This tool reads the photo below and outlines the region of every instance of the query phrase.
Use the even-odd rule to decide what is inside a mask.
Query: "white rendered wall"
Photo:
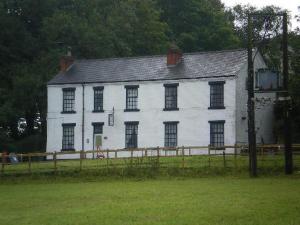
[[[247,108],[248,92],[246,89],[247,67],[247,63],[246,62],[239,72],[238,77],[236,83],[236,106],[237,104],[236,113],[236,140],[237,144],[248,144],[248,117]],[[255,115],[256,135],[256,139],[257,143],[262,143],[262,141],[267,144],[274,143],[273,129],[274,113],[274,104],[268,104],[263,106],[255,101]],[[254,72],[262,68],[268,68],[264,61],[260,53],[258,53],[255,58],[254,63]],[[274,100],[276,99],[276,93],[255,93],[255,98],[270,98]]]
[[[210,87],[208,82],[213,80],[187,80],[162,82],[139,82],[103,84],[85,84],[85,105],[84,150],[93,150],[93,122],[104,122],[103,131],[103,149],[121,149],[125,147],[125,121],[139,121],[138,130],[138,147],[149,147],[164,146],[164,121],[179,121],[178,126],[178,146],[207,146],[210,142],[210,126],[209,121],[214,120],[225,120],[224,129],[225,145],[234,145],[236,140],[235,117],[235,99],[236,81],[233,76],[231,79],[226,79],[224,86],[224,101],[225,109],[209,110],[210,100]],[[48,87],[48,117],[47,152],[61,151],[62,145],[62,123],[76,123],[75,132],[75,150],[81,150],[82,146],[82,85],[53,85]],[[165,103],[165,83],[179,83],[178,90],[178,111],[163,111]],[[76,87],[75,96],[75,108],[76,114],[61,114],[62,108],[62,87]],[[138,92],[138,104],[139,112],[124,112],[126,99],[126,92],[125,85],[135,85],[139,85]],[[93,113],[94,101],[93,86],[104,86],[104,113]],[[112,112],[114,106],[114,126],[108,126],[108,114]]]

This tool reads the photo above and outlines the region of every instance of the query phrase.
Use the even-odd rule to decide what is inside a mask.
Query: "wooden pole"
[[[285,173],[288,174],[292,174],[293,172],[293,165],[292,144],[292,133],[291,128],[292,130],[291,122],[290,101],[289,92],[288,94],[289,86],[289,74],[288,69],[289,65],[288,60],[288,41],[287,20],[287,13],[283,13],[283,35],[282,40],[283,62],[282,61],[283,68],[283,82],[284,90],[286,91],[284,97],[285,97],[284,110],[284,133],[285,155]]]
[[[248,129],[249,161],[249,168],[250,174],[253,178],[257,176],[257,166],[256,145],[255,120],[255,116],[254,95],[254,76],[253,55],[252,57],[253,45],[252,34],[253,30],[252,23],[252,15],[248,13],[248,45],[247,49],[248,53],[248,103],[247,101],[248,109]]]

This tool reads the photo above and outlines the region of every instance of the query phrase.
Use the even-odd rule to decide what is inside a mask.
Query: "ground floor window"
[[[177,145],[177,126],[178,122],[164,122],[165,126],[165,147],[176,147]]]
[[[93,124],[92,122],[93,128],[93,133],[96,134],[102,134],[103,132],[103,127],[104,123],[102,122],[94,122]]]
[[[224,125],[225,121],[210,121],[210,145],[214,147],[220,147],[224,146]]]
[[[128,148],[137,148],[138,146],[138,122],[125,122],[125,147]]]
[[[76,124],[74,123],[70,124],[62,124],[63,129],[62,146],[62,150],[66,151],[69,150],[74,150],[74,128]]]

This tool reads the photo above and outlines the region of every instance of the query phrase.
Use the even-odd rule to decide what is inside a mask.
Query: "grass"
[[[300,175],[251,179],[247,178],[219,177],[199,178],[163,178],[137,181],[132,179],[120,180],[97,180],[93,182],[79,181],[68,181],[62,178],[57,180],[53,177],[47,180],[23,180],[16,183],[12,182],[2,182],[0,186],[0,203],[1,224],[6,225],[36,225],[81,225],[85,224],[92,225],[97,224],[108,225],[146,225],[150,224],[163,225],[183,224],[220,225],[300,225]]]

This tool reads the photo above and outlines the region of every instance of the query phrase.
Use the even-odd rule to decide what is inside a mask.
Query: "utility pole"
[[[287,13],[283,13],[283,35],[282,39],[283,63],[283,87],[285,91],[284,94],[284,124],[285,156],[285,173],[288,174],[292,174],[293,172],[293,159],[291,142],[292,142],[291,128],[290,109],[290,99],[288,89],[289,76],[288,71],[288,43],[287,22]]]
[[[253,178],[257,176],[257,166],[256,145],[255,120],[254,91],[254,77],[253,58],[252,53],[253,47],[252,32],[252,16],[250,13],[248,16],[248,45],[247,49],[248,53],[248,102],[247,106],[248,110],[248,138],[249,160],[249,170],[250,174]]]

